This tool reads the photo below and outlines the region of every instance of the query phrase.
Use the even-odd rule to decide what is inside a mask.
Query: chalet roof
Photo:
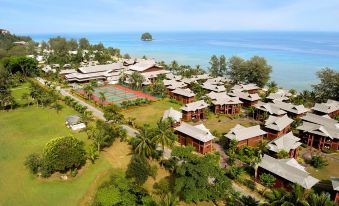
[[[331,179],[333,190],[338,191],[339,191],[339,177],[331,177]]]
[[[182,113],[180,111],[174,110],[171,106],[171,108],[165,111],[162,118],[163,120],[168,118],[172,118],[175,122],[180,122],[182,118]]]
[[[239,124],[238,124],[228,132],[225,136],[227,138],[233,140],[233,139],[239,141],[240,141],[263,135],[267,134],[265,131],[261,130],[259,125],[254,126],[250,127],[245,127]]]
[[[274,93],[268,94],[270,95],[266,98],[270,100],[280,101],[284,101],[289,100],[289,99],[288,95],[287,97],[285,93],[281,93],[278,92]]]
[[[273,103],[266,103],[259,101],[255,106],[255,108],[262,111],[267,112],[272,115],[276,115],[280,116],[281,115],[286,114],[286,111],[283,110],[278,107]]]
[[[294,114],[301,114],[305,113],[309,111],[310,110],[306,108],[302,105],[295,105],[291,103],[287,103],[279,101],[273,101],[275,105],[276,106],[281,109]]]
[[[197,81],[197,79],[193,77],[191,78],[185,78],[181,79],[181,81],[187,84],[190,84]]]
[[[184,89],[180,88],[176,88],[176,89],[172,91],[172,93],[187,97],[194,97],[195,95],[195,93],[191,90],[188,88]]]
[[[186,83],[179,81],[181,82],[176,81],[172,81],[170,85],[166,87],[167,89],[174,90],[174,89],[186,87],[188,85]]]
[[[206,127],[202,124],[194,126],[184,122],[182,122],[180,126],[173,129],[176,131],[180,132],[189,136],[202,142],[207,142],[214,139],[215,138]]]
[[[166,76],[167,79],[174,80],[181,80],[182,78],[182,76],[180,75],[175,75],[172,73],[167,73]]]
[[[331,113],[335,111],[339,110],[339,102],[334,100],[327,100],[327,102],[325,103],[316,103],[314,107],[312,108],[313,110],[327,114]]]
[[[294,158],[286,159],[276,159],[272,157],[265,154],[262,159],[261,163],[258,166],[278,176],[291,182],[299,185],[306,189],[309,189],[319,182],[319,180],[311,176]]]
[[[74,69],[66,69],[62,70],[58,73],[61,74],[67,74],[74,73],[78,72]]]
[[[66,119],[66,123],[70,125],[73,125],[79,123],[79,122],[81,118],[77,115],[69,115],[71,116],[67,116]]]
[[[81,82],[90,80],[99,79],[105,79],[111,76],[108,71],[103,71],[105,72],[88,73],[73,73],[65,75],[65,78],[69,81],[76,81]]]
[[[233,90],[232,92],[228,93],[230,96],[235,96],[242,100],[252,101],[256,101],[261,99],[257,93],[253,94],[249,94],[248,92],[244,92],[238,91]]]
[[[209,93],[205,95],[213,100],[215,100],[219,98],[229,97],[227,94],[227,92],[216,92],[212,91]]]
[[[217,77],[215,78],[208,79],[204,82],[206,83],[213,84],[223,84],[228,81],[230,81],[224,77]]]
[[[310,133],[322,136],[327,137],[331,139],[339,139],[339,128],[330,127],[309,122],[303,121],[303,124],[296,129],[298,129]]]
[[[225,92],[226,90],[226,88],[222,85],[220,86],[208,83],[204,83],[202,86],[203,88],[210,91],[219,92]]]
[[[277,153],[282,150],[288,152],[292,149],[295,149],[299,147],[302,143],[301,143],[299,138],[294,136],[292,132],[290,132],[286,134],[275,139],[267,144],[267,145],[269,149],[270,150]]]
[[[328,117],[321,116],[311,113],[305,113],[307,114],[300,118],[303,119],[301,120],[308,122],[321,125],[332,128],[339,128],[339,122],[336,120],[332,119]]]
[[[248,91],[252,90],[259,89],[261,88],[259,87],[255,84],[252,83],[248,84],[242,84],[234,85],[231,89],[231,90],[244,91]]]
[[[157,66],[155,61],[154,59],[150,59],[148,60],[141,60],[136,63],[132,65],[128,66],[129,69],[135,71],[142,72],[150,68],[155,66],[159,67],[161,66]]]
[[[96,65],[81,67],[78,69],[80,73],[86,74],[90,73],[94,73],[107,71],[111,71],[118,70],[124,67],[122,64],[123,63],[111,63],[113,64]]]
[[[199,100],[201,101],[198,101],[186,104],[186,105],[180,108],[184,111],[190,112],[188,111],[195,111],[201,109],[207,108],[208,106],[208,104],[203,100]]]
[[[293,121],[293,119],[289,118],[285,113],[285,115],[281,117],[275,116],[270,115],[266,121],[265,122],[265,127],[269,129],[271,129],[277,131],[281,131],[291,124]]]
[[[169,72],[170,71],[164,70],[160,70],[156,71],[153,71],[145,73],[140,73],[146,78],[155,78],[159,75],[161,74],[165,74]]]
[[[212,100],[212,103],[215,105],[225,105],[236,104],[240,104],[244,102],[240,101],[238,97],[234,97],[224,96],[225,97],[221,97],[214,100]]]

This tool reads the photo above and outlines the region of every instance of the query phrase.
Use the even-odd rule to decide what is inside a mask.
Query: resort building
[[[299,154],[299,146],[301,146],[300,138],[294,136],[292,132],[287,133],[273,140],[267,144],[267,146],[269,150],[269,152],[273,154],[273,156],[274,156],[281,151],[285,151],[289,153],[289,157],[292,158],[297,158]]]
[[[186,88],[187,86],[187,84],[183,82],[179,81],[171,80],[167,80],[166,83],[164,79],[164,85],[165,83],[168,85],[165,85],[169,94],[170,94],[170,92],[178,88]]]
[[[246,92],[250,94],[252,94],[256,93],[260,90],[260,86],[259,88],[256,84],[249,83],[251,84],[241,84],[235,85],[230,89],[236,92]]]
[[[270,93],[268,97],[267,98],[268,100],[272,102],[276,101],[287,102],[289,101],[289,99],[292,95],[291,93],[285,90],[279,89],[278,91],[274,93]]]
[[[191,90],[188,88],[184,89],[178,88],[170,92],[170,97],[177,100],[177,101],[181,102],[185,104],[191,103],[193,102],[195,97],[195,93]]]
[[[273,101],[274,105],[282,110],[286,111],[289,117],[294,118],[299,118],[309,111],[309,109],[305,108],[304,105],[295,105],[291,103],[287,103],[279,101]]]
[[[169,119],[169,118],[173,120],[173,125],[171,126],[179,126],[181,123],[182,118],[182,114],[181,112],[176,110],[171,107],[171,108],[165,111],[164,112],[162,119],[163,120]]]
[[[278,107],[273,103],[266,103],[259,101],[255,106],[255,119],[258,120],[264,120],[269,117],[267,116],[269,115],[278,116],[282,116],[286,114],[287,114],[287,112],[283,110]]]
[[[306,171],[304,167],[297,162],[294,158],[284,159],[276,159],[268,155],[264,155],[261,162],[259,166],[258,172],[259,176],[264,173],[268,173],[273,175],[276,179],[275,183],[274,188],[285,188],[289,190],[291,189],[290,184],[292,183],[297,184],[301,186],[306,189],[310,189],[320,181],[313,177]]]
[[[290,126],[293,121],[294,120],[290,118],[286,115],[279,117],[270,115],[266,121],[264,126],[265,130],[267,133],[267,138],[271,140],[281,136],[281,135],[285,134],[290,131]]]
[[[217,85],[208,83],[204,83],[202,86],[204,89],[210,92],[215,92],[217,93],[224,92],[226,91],[225,86],[221,85]]]
[[[251,93],[232,90],[234,91],[231,92],[227,94],[234,97],[238,97],[243,103],[243,106],[248,107],[253,106],[258,103],[259,100],[261,99],[257,93]]]
[[[319,149],[324,149],[322,148],[328,149],[339,150],[339,124],[336,120],[329,118],[310,113],[307,113],[307,115],[303,116],[302,119],[303,120],[302,125],[297,128],[299,131],[299,137],[303,140],[301,141],[311,147]]]
[[[339,204],[339,177],[331,177],[331,181],[334,193],[335,193],[334,196],[334,200],[335,204]]]
[[[245,127],[239,124],[238,124],[228,132],[225,136],[229,141],[234,140],[236,140],[238,142],[237,147],[240,147],[245,146],[245,145],[254,147],[255,146],[260,142],[262,142],[263,138],[267,133],[265,131],[261,130],[259,125],[250,127]]]
[[[184,122],[182,122],[180,126],[174,128],[175,132],[178,136],[178,140],[181,145],[191,145],[195,148],[198,153],[204,154],[213,150],[213,139],[216,139],[215,138],[210,132],[203,124],[198,124],[200,125],[193,126]]]
[[[194,102],[190,103],[189,103],[182,107],[181,108],[183,115],[183,120],[186,121],[192,121],[190,120],[198,121],[201,119],[205,119],[205,115],[206,115],[204,110],[207,109],[209,105],[203,100],[202,100]]]
[[[242,102],[240,101],[238,97],[232,97],[228,96],[226,92],[218,93],[214,92],[210,92],[210,93],[205,96],[207,96],[212,99],[211,103],[211,107],[212,111],[216,114],[218,113],[234,115],[240,113],[241,107]]]
[[[333,118],[339,115],[339,102],[334,100],[327,100],[327,102],[325,103],[316,103],[314,107],[312,108],[313,112],[314,113],[320,115],[327,115]]]

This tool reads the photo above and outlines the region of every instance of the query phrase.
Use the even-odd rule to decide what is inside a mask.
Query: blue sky
[[[16,33],[55,33],[86,32],[117,32],[140,31],[200,31],[221,30],[268,30],[273,31],[277,30],[300,31],[339,31],[339,0],[0,0],[0,28],[4,28]]]

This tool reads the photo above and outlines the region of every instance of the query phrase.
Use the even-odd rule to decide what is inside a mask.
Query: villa
[[[284,159],[276,159],[270,156],[265,154],[262,159],[261,163],[259,165],[258,174],[260,175],[264,173],[268,173],[273,175],[276,179],[275,183],[274,188],[285,188],[289,190],[291,189],[290,184],[292,183],[297,184],[301,186],[306,189],[310,189],[320,181],[315,178],[308,173],[303,166],[298,163],[294,158]]]
[[[324,149],[322,148],[328,149],[339,150],[339,126],[338,121],[330,118],[317,115],[315,114],[309,113],[302,117],[302,125],[297,128],[299,131],[299,136],[305,144],[311,147],[314,147],[318,149]]]
[[[208,108],[209,105],[203,100],[202,100],[194,102],[190,103],[189,103],[182,107],[181,108],[183,115],[183,120],[185,121],[189,121],[193,120],[198,121],[201,119],[204,119],[206,114],[204,110]]]
[[[230,96],[237,97],[243,102],[243,106],[248,107],[253,106],[258,103],[259,100],[261,99],[257,93],[251,93],[239,91],[234,90],[231,92],[227,94]]]
[[[195,93],[191,90],[188,88],[184,89],[178,88],[170,92],[170,97],[177,100],[177,101],[181,102],[185,104],[192,103],[194,101]]]
[[[169,119],[169,118],[173,120],[173,125],[171,126],[179,126],[181,123],[182,118],[182,114],[181,112],[176,110],[171,107],[171,108],[165,111],[164,112],[162,119],[163,120]]]
[[[255,106],[256,110],[256,119],[260,119],[263,118],[263,114],[267,114],[277,116],[281,116],[286,114],[291,118],[299,118],[309,111],[310,110],[306,108],[302,105],[296,105],[289,103],[278,101],[273,101],[275,102],[263,103],[265,102],[260,102]]]
[[[218,92],[216,93],[224,92],[226,91],[225,87],[222,85],[218,86],[220,85],[217,85],[209,83],[204,83],[202,86],[204,89],[210,92]]]
[[[228,114],[232,115],[239,114],[240,112],[242,101],[240,101],[238,97],[232,97],[228,96],[226,92],[218,93],[214,92],[210,92],[210,93],[205,96],[207,96],[212,99],[211,106],[212,110],[215,114],[220,113],[224,114]]]
[[[259,101],[255,106],[255,119],[258,120],[263,120],[267,119],[264,117],[270,115],[278,116],[282,116],[286,114],[287,114],[287,112],[283,110],[278,107],[273,103],[266,103]]]
[[[268,97],[266,98],[272,102],[277,101],[287,102],[292,95],[291,93],[285,90],[279,89],[278,91],[274,93],[270,93]]]
[[[299,154],[299,146],[301,146],[300,138],[294,136],[292,132],[287,133],[275,139],[268,143],[268,145],[267,145],[270,152],[271,153],[275,155],[279,152],[281,151],[285,151],[289,153],[289,157],[292,158],[297,158]]]
[[[229,141],[234,140],[236,140],[238,142],[237,146],[238,148],[246,145],[254,147],[255,146],[260,142],[262,142],[263,138],[263,137],[268,133],[262,130],[261,130],[259,125],[254,126],[250,127],[245,127],[239,124],[238,124],[228,132],[225,136]]]
[[[299,118],[303,116],[303,115],[309,111],[309,109],[305,108],[304,105],[295,105],[291,103],[287,103],[279,101],[273,101],[274,105],[282,110],[286,111],[288,116],[292,118]]]
[[[279,117],[271,115],[270,115],[266,121],[264,126],[265,130],[267,133],[267,138],[271,140],[281,136],[281,135],[285,134],[290,131],[290,126],[293,121],[294,120],[290,118],[286,115]]]
[[[250,94],[254,94],[258,92],[261,88],[256,85],[256,84],[251,83],[249,84],[239,84],[232,87],[231,90],[235,91],[236,92],[246,92]]]
[[[204,154],[212,151],[213,149],[213,139],[216,139],[215,138],[210,132],[203,124],[198,124],[200,125],[193,126],[184,122],[182,122],[180,126],[179,126],[174,129],[176,134],[178,135],[178,140],[181,145],[191,145],[195,148],[198,153]]]
[[[327,115],[333,118],[339,115],[339,102],[334,100],[327,100],[327,102],[325,103],[320,103],[322,104],[316,103],[315,105],[312,109],[315,114],[323,115]]]

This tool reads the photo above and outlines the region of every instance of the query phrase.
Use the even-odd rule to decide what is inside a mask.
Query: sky
[[[105,32],[158,31],[271,31],[339,31],[339,0],[214,0],[0,0],[0,28],[7,29],[14,33],[31,34],[85,32]]]

